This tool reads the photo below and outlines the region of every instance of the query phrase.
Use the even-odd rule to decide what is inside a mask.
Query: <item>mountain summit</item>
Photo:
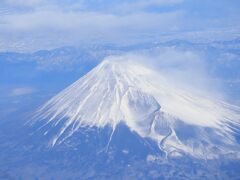
[[[50,146],[52,147],[63,142],[70,137],[75,135],[83,127],[89,128],[93,127],[98,128],[111,127],[112,131],[109,141],[110,142],[116,128],[120,123],[124,123],[131,131],[136,133],[144,139],[148,138],[154,141],[160,149],[168,156],[180,156],[183,154],[188,154],[198,158],[213,158],[217,157],[221,154],[226,154],[237,153],[237,146],[235,148],[234,127],[238,126],[237,121],[239,117],[240,108],[232,106],[221,101],[213,100],[198,94],[176,86],[160,73],[139,63],[126,60],[105,60],[91,71],[67,88],[51,99],[43,106],[38,110],[35,121],[43,123],[40,128],[43,136],[51,135]]]

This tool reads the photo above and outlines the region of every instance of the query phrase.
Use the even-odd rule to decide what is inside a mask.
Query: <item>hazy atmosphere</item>
[[[240,1],[234,0],[113,0],[1,0],[0,5],[0,179],[138,179],[177,179],[181,180],[190,179],[240,179],[240,16]]]

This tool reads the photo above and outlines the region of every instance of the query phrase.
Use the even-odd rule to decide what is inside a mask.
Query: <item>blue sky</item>
[[[111,1],[103,0],[41,0],[4,0],[0,2],[0,51],[9,50],[32,50],[45,49],[63,46],[72,45],[95,44],[108,43],[122,45],[148,42],[155,41],[163,41],[171,39],[185,39],[193,41],[205,40],[204,41],[232,39],[238,37],[240,33],[240,13],[239,9],[240,5],[240,1],[236,0],[220,0],[216,1],[208,0],[150,0],[146,1],[142,0],[115,0]]]

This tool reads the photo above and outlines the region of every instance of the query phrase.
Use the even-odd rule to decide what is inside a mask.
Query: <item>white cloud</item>
[[[5,3],[12,6],[19,6],[17,7],[21,6],[34,7],[42,3],[44,1],[42,0],[5,0]]]
[[[131,52],[120,56],[119,60],[133,60],[145,65],[163,74],[170,82],[178,87],[189,90],[189,92],[193,91],[200,94],[205,96],[212,97],[224,98],[224,94],[221,92],[222,88],[222,82],[217,81],[213,78],[211,76],[208,72],[209,66],[208,60],[202,55],[199,52],[187,50],[182,50],[178,48],[172,47],[158,47],[153,49],[141,51]]]
[[[112,8],[114,11],[127,12],[132,12],[136,11],[143,10],[150,7],[158,7],[171,6],[183,3],[185,1],[183,0],[147,0],[149,1],[143,0],[136,0],[138,1],[128,2],[124,2]]]
[[[11,46],[13,46],[13,41],[17,42],[21,41],[22,46],[33,43],[43,47],[48,47],[40,43],[51,43],[57,46],[72,45],[77,45],[86,42],[90,43],[96,40],[100,43],[108,42],[115,43],[128,43],[140,41],[144,41],[146,39],[145,34],[154,33],[158,34],[161,31],[170,31],[181,24],[181,19],[184,13],[180,11],[173,11],[164,13],[144,12],[139,12],[123,15],[100,12],[72,11],[64,11],[60,9],[39,9],[34,11],[29,11],[19,14],[6,14],[1,17],[0,30],[0,40],[7,43],[2,44],[6,47],[8,42],[12,42]],[[31,49],[34,46],[30,46]]]
[[[2,17],[2,21],[5,22],[1,26],[7,30],[19,30],[26,31],[36,29],[45,29],[49,28],[59,30],[69,30],[74,29],[78,30],[86,28],[91,31],[91,28],[98,28],[94,30],[100,30],[108,28],[120,28],[137,29],[141,30],[160,27],[168,29],[181,18],[182,12],[178,11],[171,12],[165,13],[145,13],[143,12],[125,15],[121,15],[111,14],[96,12],[67,12],[59,10],[50,11],[48,10],[39,10],[41,11],[28,12],[20,14],[14,14],[6,15]]]
[[[232,25],[233,29],[237,28],[236,23],[239,18],[225,18],[229,16],[222,15],[222,19],[218,17],[214,19],[210,18],[200,17],[196,18],[193,12],[198,9],[194,8],[190,10],[186,0],[135,0],[109,1],[103,0],[94,2],[83,0],[70,1],[44,0],[4,0],[0,5],[3,5],[4,12],[2,12],[0,7],[0,50],[34,50],[55,48],[60,46],[86,44],[91,43],[109,43],[125,45],[126,44],[132,44],[169,39],[206,40],[226,37],[230,39],[239,35],[239,28],[235,32],[219,31],[219,27],[223,27],[227,24],[227,30]],[[216,30],[211,31],[215,26]]]
[[[19,88],[15,88],[11,90],[9,95],[12,96],[19,96],[24,95],[31,94],[36,91],[36,89],[29,87],[17,87]]]
[[[161,6],[166,5],[172,5],[179,4],[184,2],[184,0],[150,0],[146,1],[144,0],[140,0],[137,2],[142,3],[148,5],[163,5]]]

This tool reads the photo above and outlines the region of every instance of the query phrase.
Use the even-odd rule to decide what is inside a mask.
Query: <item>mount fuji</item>
[[[211,88],[203,86],[195,86],[201,83],[192,77],[196,83],[190,85],[188,78],[177,76],[173,70],[165,66],[161,67],[146,64],[145,56],[115,55],[108,56],[98,65],[89,65],[88,72],[77,81],[52,98],[50,97],[65,86],[63,82],[60,88],[51,91],[51,82],[63,81],[62,75],[54,71],[43,78],[49,77],[47,85],[44,81],[38,85],[45,84],[47,92],[8,98],[4,99],[15,104],[18,100],[21,107],[16,111],[9,111],[9,115],[0,114],[1,118],[0,127],[0,179],[117,179],[198,179],[239,179],[240,165],[239,157],[240,131],[239,123],[240,115],[240,107],[226,103],[225,98],[214,93]],[[16,107],[2,101],[0,104],[8,109]],[[30,68],[23,70],[29,74]],[[66,76],[69,82],[72,76]],[[178,66],[174,70],[180,70]],[[71,79],[77,79],[75,75]],[[81,66],[86,66],[85,62]]]
[[[66,143],[74,149],[74,144],[80,144],[80,149],[87,145],[94,133],[98,132],[102,135],[94,139],[102,145],[97,152],[110,152],[114,143],[120,144],[122,153],[129,154],[131,150],[136,154],[146,148],[145,154],[148,159],[155,160],[159,157],[171,158],[181,157],[185,155],[198,159],[217,159],[223,156],[233,156],[240,159],[239,148],[236,137],[236,133],[239,128],[240,112],[240,108],[189,89],[175,84],[160,72],[131,60],[117,60],[113,56],[101,62],[97,67],[96,67],[84,76],[51,99],[38,109],[32,120],[28,122],[36,130],[32,133],[46,139],[46,146],[51,149],[59,147]],[[155,154],[150,157],[149,154]]]

